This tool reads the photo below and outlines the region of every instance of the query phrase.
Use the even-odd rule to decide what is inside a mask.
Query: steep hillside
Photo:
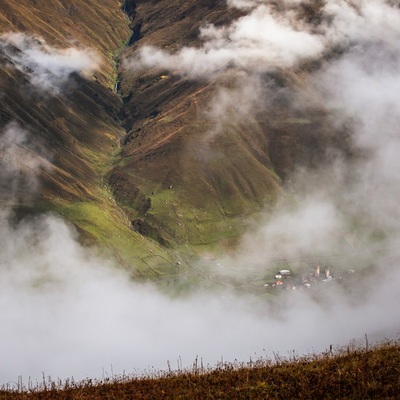
[[[113,58],[129,39],[130,32],[126,18],[121,8],[123,2],[118,0],[108,0],[100,2],[93,0],[84,1],[80,0],[67,1],[63,0],[57,0],[50,3],[42,0],[31,1],[25,0],[16,3],[11,0],[3,0],[2,5],[2,13],[0,17],[0,29],[1,33],[10,31],[25,32],[44,38],[49,44],[65,48],[78,43],[85,46],[97,49],[102,55],[102,67],[96,74],[100,82],[106,85],[113,85],[115,77],[115,66]]]
[[[263,207],[265,201],[273,201],[279,189],[279,179],[271,170],[271,165],[267,151],[267,139],[256,120],[250,130],[246,122],[241,126],[233,126],[213,141],[206,138],[212,124],[204,114],[220,82],[193,81],[158,69],[137,73],[121,66],[120,71],[120,92],[124,103],[120,115],[127,133],[121,152],[121,162],[114,168],[109,181],[120,204],[124,206],[140,233],[151,236],[165,244],[208,244],[225,238],[236,237],[243,227],[243,217]],[[199,45],[199,29],[207,22],[221,25],[229,22],[240,14],[237,10],[228,10],[224,1],[180,2],[172,4],[162,1],[155,4],[147,2],[136,2],[135,12],[131,14],[133,33],[129,48],[123,55],[128,57],[137,50],[137,46],[152,45],[172,49],[191,44]],[[134,199],[126,198],[126,187],[136,187],[138,196]]]
[[[235,99],[235,92],[246,87],[252,88],[249,77],[231,70],[207,79],[200,77],[193,79],[172,68],[136,68],[135,56],[147,45],[171,53],[184,48],[200,48],[204,41],[199,32],[209,23],[216,27],[226,26],[244,14],[240,9],[228,8],[225,1],[180,1],[172,3],[165,1],[156,2],[138,1],[130,3],[133,34],[129,48],[121,54],[119,92],[123,100],[120,117],[127,134],[122,143],[121,160],[114,168],[109,179],[117,200],[130,217],[136,230],[163,243],[205,244],[236,236],[242,231],[245,217],[274,203],[281,190],[282,180],[299,165],[316,166],[324,160],[326,147],[342,143],[327,120],[321,101],[311,92],[307,84],[308,73],[313,66],[303,65],[295,69],[277,68],[263,75],[256,89],[260,91],[260,104],[253,104],[244,98]],[[314,106],[306,111],[293,109],[287,98],[287,89],[310,99]],[[230,104],[225,104],[229,95],[234,99]]]
[[[107,1],[100,4],[95,1],[61,1],[50,4],[46,1],[24,2],[15,3],[7,0],[3,3],[0,21],[0,77],[1,95],[0,118],[2,167],[1,200],[3,206],[12,207],[21,215],[45,211],[54,211],[73,223],[81,232],[86,242],[103,244],[126,264],[134,262],[140,266],[140,258],[165,253],[155,244],[148,241],[132,230],[126,217],[116,205],[103,177],[110,167],[118,151],[120,139],[124,137],[124,132],[119,123],[118,115],[121,104],[120,98],[113,91],[116,80],[115,57],[130,37],[127,17],[121,9],[122,3],[118,1]],[[143,270],[148,271],[147,265],[143,263]]]

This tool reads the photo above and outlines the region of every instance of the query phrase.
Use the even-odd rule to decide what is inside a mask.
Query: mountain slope
[[[112,58],[123,46],[129,38],[130,32],[126,17],[121,10],[122,1],[107,0],[100,3],[94,0],[83,1],[79,0],[68,1],[64,0],[57,0],[50,3],[42,0],[32,1],[24,0],[17,3],[11,0],[3,0],[2,5],[2,14],[0,18],[0,28],[2,33],[10,31],[26,32],[36,36],[43,37],[50,45],[62,47],[69,47],[77,42],[87,47],[91,47],[98,50],[103,56],[102,68],[98,73],[98,78],[101,83],[108,85],[113,84],[115,63]]]
[[[156,254],[167,256],[157,244],[146,240],[131,229],[125,215],[116,205],[103,177],[110,167],[124,133],[119,123],[118,114],[121,103],[120,98],[113,92],[116,76],[114,58],[130,34],[127,19],[121,8],[123,3],[112,1],[99,3],[94,1],[59,2],[50,5],[45,1],[16,3],[6,0],[0,20],[1,35],[0,50],[0,82],[2,93],[0,116],[0,129],[2,133],[3,178],[1,182],[2,202],[4,207],[12,207],[21,215],[52,210],[70,221],[78,228],[86,242],[104,245],[126,265],[133,263],[146,273],[154,274],[141,259]],[[93,64],[94,68],[87,73],[81,73],[80,67],[85,63]],[[35,168],[30,168],[27,158]],[[19,34],[14,37],[11,32]]]
[[[205,244],[236,236],[243,231],[243,224],[248,215],[257,212],[274,203],[281,190],[282,180],[299,165],[315,166],[324,160],[327,147],[341,143],[326,117],[326,113],[307,85],[309,67],[305,65],[296,69],[276,68],[262,75],[259,81],[254,83],[251,76],[229,69],[210,77],[190,77],[179,71],[179,66],[141,68],[137,55],[145,48],[150,59],[162,58],[158,50],[173,54],[188,48],[187,61],[194,51],[204,45],[204,26],[226,27],[243,15],[243,11],[228,7],[225,1],[177,1],[172,4],[166,1],[152,2],[130,2],[133,34],[129,48],[120,55],[119,74],[120,78],[119,91],[123,100],[120,117],[127,134],[122,144],[121,159],[110,175],[109,181],[117,200],[130,217],[137,231],[165,243],[193,244]],[[294,110],[287,97],[291,92],[303,95],[313,103],[313,110]],[[237,93],[253,91],[260,93],[259,104]],[[126,195],[134,187],[136,195]],[[187,63],[197,64],[195,58]]]
[[[273,204],[281,192],[282,182],[299,165],[318,166],[326,157],[326,149],[332,146],[345,147],[329,121],[320,101],[307,84],[308,74],[315,66],[307,63],[291,68],[274,68],[259,75],[257,80],[232,68],[210,77],[191,77],[171,68],[135,68],[136,55],[146,46],[155,46],[173,53],[185,48],[201,48],[206,40],[204,26],[228,27],[244,15],[243,10],[230,7],[223,1],[131,1],[58,1],[51,5],[43,1],[14,3],[6,0],[0,22],[2,37],[0,45],[2,101],[0,113],[3,133],[10,129],[23,129],[25,152],[34,152],[39,158],[41,190],[30,190],[25,183],[16,188],[15,170],[3,184],[3,203],[28,206],[34,198],[36,211],[51,210],[61,213],[81,230],[86,240],[110,244],[124,260],[142,259],[155,252],[170,261],[166,247],[179,247],[189,252],[233,244],[243,231],[249,216]],[[312,106],[305,110],[293,108],[287,98],[297,94],[308,98]],[[245,95],[254,90],[260,97],[249,102]],[[10,36],[9,31],[20,32],[19,36]],[[109,229],[118,233],[109,237]]]

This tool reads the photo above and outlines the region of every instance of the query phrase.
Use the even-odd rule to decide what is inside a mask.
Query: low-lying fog
[[[400,275],[395,263],[385,264],[385,273],[373,284],[366,285],[367,294],[361,295],[359,300],[344,294],[340,289],[327,291],[322,303],[315,301],[305,292],[291,293],[281,299],[281,305],[271,310],[265,300],[255,301],[221,291],[213,294],[198,291],[182,298],[171,298],[159,292],[155,286],[134,284],[126,273],[92,254],[77,243],[75,234],[62,220],[52,216],[24,223],[16,228],[10,227],[4,213],[1,218],[1,247],[0,304],[1,310],[0,375],[2,383],[14,381],[21,375],[25,383],[29,377],[40,380],[43,374],[63,378],[108,377],[114,374],[141,372],[152,369],[166,369],[168,359],[174,368],[191,365],[197,356],[213,366],[219,361],[246,361],[278,352],[287,357],[292,350],[301,353],[326,350],[331,345],[348,345],[351,340],[369,335],[370,341],[395,336],[399,325],[398,306],[398,289]]]

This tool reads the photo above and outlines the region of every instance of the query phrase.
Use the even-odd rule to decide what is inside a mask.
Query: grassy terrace
[[[70,203],[64,202],[55,205],[51,204],[42,204],[43,210],[55,212],[74,224],[82,235],[82,240],[90,245],[96,244],[105,255],[115,259],[121,264],[135,272],[139,276],[150,278],[155,278],[159,275],[156,270],[151,268],[154,263],[153,258],[163,260],[162,270],[164,274],[169,268],[173,261],[166,250],[161,248],[157,243],[147,240],[131,229],[125,215],[121,211],[113,202],[110,194],[105,189],[102,194],[98,197],[99,201],[86,201]],[[148,262],[150,257],[152,262]]]
[[[44,382],[28,389],[20,386],[16,388],[4,387],[0,393],[0,400],[95,399],[397,399],[400,392],[400,342],[383,343],[369,350],[367,342],[363,349],[352,346],[318,355],[284,358],[276,355],[274,360],[259,360],[245,364],[222,364],[212,369],[202,368],[196,360],[191,371],[163,372],[140,378],[117,377],[103,381],[86,380],[78,383],[71,380],[64,382]]]

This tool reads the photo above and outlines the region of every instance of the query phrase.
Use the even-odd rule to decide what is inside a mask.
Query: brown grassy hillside
[[[222,365],[211,371],[205,371],[196,364],[192,372],[162,373],[160,377],[131,379],[122,378],[120,383],[118,378],[104,382],[94,382],[90,380],[80,383],[69,382],[64,384],[46,383],[45,387],[28,390],[0,391],[1,400],[91,399],[300,399],[397,399],[400,391],[400,348],[398,343],[383,344],[372,350],[364,349],[360,350],[344,349],[334,354],[330,352],[324,355],[284,359],[277,356],[275,362],[263,361],[252,362],[246,366],[234,365]]]
[[[123,135],[119,126],[117,115],[120,104],[119,98],[105,87],[113,85],[115,67],[113,58],[129,35],[126,17],[120,8],[122,3],[115,1],[99,2],[61,1],[49,3],[45,1],[17,2],[5,0],[0,18],[0,33],[17,32],[32,36],[55,48],[68,48],[73,46],[94,48],[101,55],[101,66],[93,78],[85,78],[77,75],[71,76],[61,93],[53,94],[43,93],[28,85],[25,72],[17,69],[10,68],[13,62],[4,50],[1,55],[1,67],[0,83],[3,95],[1,107],[1,127],[12,121],[18,122],[21,126],[35,132],[35,139],[54,154],[55,173],[45,177],[43,188],[45,197],[69,198],[73,196],[78,199],[95,197],[96,177],[107,165],[118,144],[119,137]]]
[[[125,215],[117,206],[106,184],[104,177],[118,151],[119,141],[125,134],[118,117],[121,101],[113,89],[117,78],[115,63],[115,57],[130,37],[129,22],[122,9],[123,2],[117,1],[59,1],[50,3],[46,1],[27,1],[17,2],[5,0],[2,4],[2,12],[0,18],[0,32],[2,39],[0,50],[0,82],[1,92],[0,115],[0,131],[3,136],[11,126],[26,136],[18,154],[29,155],[42,167],[28,171],[24,165],[24,156],[13,154],[12,165],[16,164],[16,168],[12,169],[7,180],[2,180],[0,201],[2,206],[11,207],[21,215],[50,211],[60,214],[78,228],[87,242],[104,245],[125,264],[134,262],[140,267],[141,257],[160,253],[157,244],[148,242],[131,229]],[[34,40],[28,46],[36,45],[40,51],[50,54],[74,47],[83,53],[88,49],[97,53],[95,63],[99,62],[98,68],[90,75],[73,72],[53,90],[31,84],[31,68],[18,66],[15,61],[25,56],[26,48],[8,42],[7,34],[11,32],[23,34],[24,40]],[[57,80],[50,71],[40,70],[48,80]],[[37,178],[38,184],[33,187],[25,176]]]

